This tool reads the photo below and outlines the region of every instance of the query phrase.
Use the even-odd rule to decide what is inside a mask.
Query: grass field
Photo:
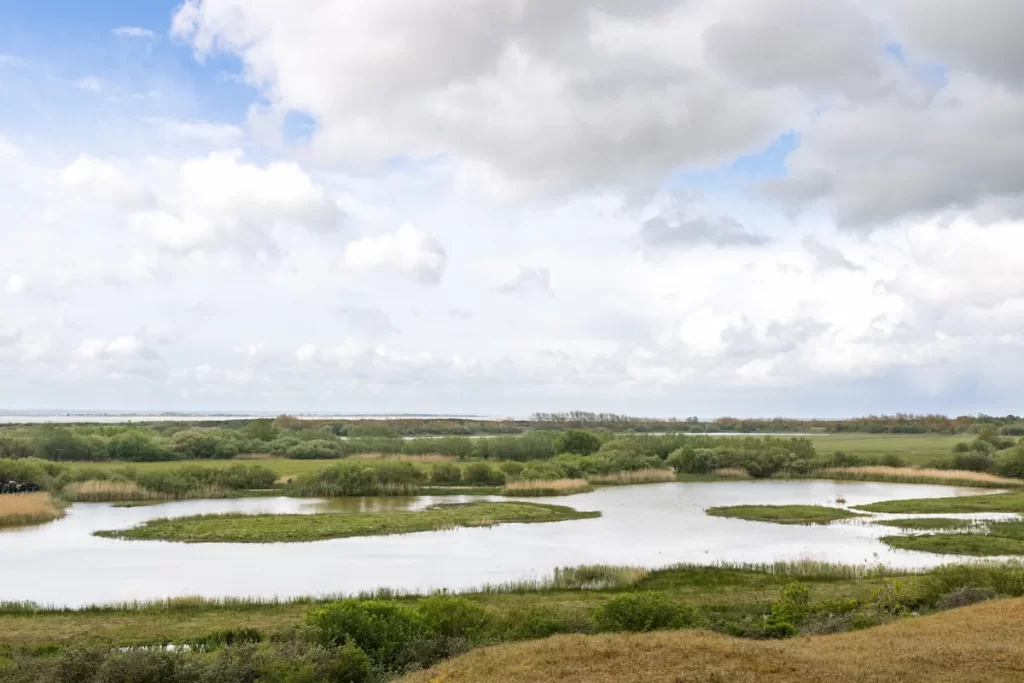
[[[908,519],[882,520],[874,523],[878,525],[910,530],[951,530],[969,528],[977,523],[971,520],[947,518],[910,518]]]
[[[842,451],[861,456],[872,456],[897,455],[912,465],[923,466],[936,459],[950,457],[953,446],[958,442],[970,440],[971,436],[934,434],[914,435],[861,434],[832,434],[830,435],[817,435],[809,437],[819,454],[829,455],[837,451]]]
[[[304,542],[361,536],[402,534],[462,527],[492,526],[509,523],[544,523],[598,517],[599,513],[577,511],[569,507],[523,502],[475,502],[466,504],[440,505],[418,511],[404,511],[358,514],[330,513],[307,515],[247,515],[241,514],[209,515],[151,520],[140,526],[124,530],[96,532],[98,536],[135,540],[152,540],[194,543],[263,543]]]
[[[1024,491],[1017,491],[1009,493],[948,498],[915,499],[879,502],[860,506],[858,509],[870,512],[876,512],[902,514],[944,514],[990,512],[1024,513]]]
[[[1007,600],[964,608],[951,613],[906,620],[864,631],[783,641],[748,641],[715,634],[689,631],[623,635],[561,636],[545,640],[503,645],[477,650],[423,672],[414,673],[401,680],[405,683],[503,683],[512,679],[520,683],[679,683],[692,681],[706,683],[931,683],[940,681],[966,683],[1017,683],[1024,679],[1024,600]]]
[[[809,505],[742,505],[738,506],[718,507],[707,508],[706,513],[713,516],[741,519],[751,521],[769,522],[780,524],[826,524],[834,521],[858,517],[859,515],[844,509],[821,506]]]
[[[909,536],[884,536],[880,540],[893,548],[933,553],[980,557],[987,556],[1024,556],[1024,539],[1007,537],[982,533],[958,533],[956,534],[932,534]]]

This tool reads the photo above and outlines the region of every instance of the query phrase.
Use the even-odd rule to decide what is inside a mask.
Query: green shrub
[[[171,437],[172,449],[183,459],[228,459],[238,454],[239,450],[235,439],[217,430],[194,428],[177,432]]]
[[[439,636],[453,638],[462,638],[473,640],[479,637],[489,623],[489,615],[481,605],[466,598],[441,594],[432,596],[420,601],[417,607],[428,629]]]
[[[995,459],[987,452],[981,452],[973,451],[966,453],[958,453],[953,456],[952,461],[952,468],[959,470],[966,470],[978,472],[988,472],[995,469]]]
[[[998,473],[1002,476],[1024,479],[1024,447],[1017,446],[1002,457],[998,464]]]
[[[313,440],[301,441],[288,447],[285,453],[289,458],[300,459],[333,459],[341,457],[342,453],[340,442],[336,440],[315,439]]]
[[[509,477],[515,477],[521,474],[526,467],[521,462],[511,461],[502,463],[499,467],[500,470]]]
[[[175,459],[175,454],[164,443],[156,441],[151,434],[138,430],[131,430],[116,435],[111,438],[108,445],[110,459],[128,462],[147,462],[171,460]]]
[[[556,437],[553,443],[554,449],[557,453],[571,453],[581,455],[589,455],[597,452],[601,446],[601,439],[596,435],[590,432],[583,430],[569,430]]]
[[[453,463],[436,463],[432,468],[430,478],[431,482],[435,484],[442,485],[458,484],[462,478],[462,472],[460,467]]]
[[[683,611],[679,606],[660,593],[652,591],[627,593],[613,597],[599,608],[595,615],[596,622],[602,630],[642,632],[668,628],[683,625]]]
[[[314,609],[307,615],[307,621],[320,644],[336,646],[353,643],[362,649],[377,665],[390,666],[401,651],[415,640],[430,634],[422,616],[416,611],[403,605],[386,601],[347,599]]]
[[[505,484],[505,476],[503,472],[484,462],[475,462],[466,466],[462,476],[465,483],[475,485],[499,486]]]

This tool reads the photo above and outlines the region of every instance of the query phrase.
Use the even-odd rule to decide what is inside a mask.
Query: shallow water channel
[[[484,584],[545,577],[557,567],[590,564],[623,564],[659,567],[675,563],[756,562],[807,559],[856,564],[881,562],[894,566],[927,567],[952,561],[951,556],[892,550],[876,539],[900,531],[855,520],[823,526],[788,526],[706,516],[707,507],[746,504],[832,504],[840,496],[849,507],[885,500],[978,494],[976,489],[937,486],[805,480],[662,484],[603,488],[587,494],[535,500],[602,512],[602,518],[543,524],[515,524],[381,537],[366,537],[293,544],[193,544],[105,539],[93,536],[93,531],[126,528],[154,518],[213,513],[317,513],[417,509],[436,503],[471,501],[479,497],[318,499],[266,498],[184,501],[137,508],[115,508],[106,504],[74,504],[63,519],[43,526],[0,532],[0,601],[34,601],[42,604],[73,606],[189,595],[263,598],[346,593],[382,587],[412,590],[475,588]]]

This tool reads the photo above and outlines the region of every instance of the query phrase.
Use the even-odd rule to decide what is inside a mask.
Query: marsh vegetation
[[[43,524],[58,519],[64,515],[64,511],[62,507],[56,504],[49,493],[41,492],[10,495],[0,495],[0,528],[5,528]]]
[[[855,518],[861,516],[854,512],[841,508],[812,505],[737,505],[739,506],[713,507],[706,509],[707,515],[740,519],[748,521],[767,522],[779,524],[827,524],[839,520]]]

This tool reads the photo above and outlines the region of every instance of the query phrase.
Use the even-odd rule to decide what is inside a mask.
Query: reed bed
[[[677,480],[675,471],[670,468],[648,468],[636,470],[616,472],[611,474],[588,476],[587,480],[590,484],[599,485],[622,485],[673,482]]]
[[[229,492],[222,487],[210,485],[196,487],[176,494],[153,491],[131,481],[89,480],[72,483],[63,488],[62,495],[68,502],[126,502],[221,498],[228,497]]]
[[[557,480],[522,480],[507,483],[502,490],[502,496],[560,496],[591,492],[594,487],[585,479],[559,479]]]
[[[872,466],[819,469],[814,476],[831,479],[905,483],[953,485],[994,488],[1012,488],[1024,486],[1024,480],[1013,479],[990,474],[963,470],[947,470],[927,468]]]
[[[54,502],[49,493],[39,492],[26,494],[0,495],[0,527],[26,526],[46,523],[64,516],[64,510]]]
[[[735,467],[731,467],[729,468],[721,468],[714,470],[712,474],[717,478],[739,480],[748,480],[753,479],[746,469]]]
[[[440,454],[422,454],[418,455],[375,453],[364,453],[350,456],[348,460],[380,460],[432,464],[433,463],[452,462],[457,460],[456,456]]]

